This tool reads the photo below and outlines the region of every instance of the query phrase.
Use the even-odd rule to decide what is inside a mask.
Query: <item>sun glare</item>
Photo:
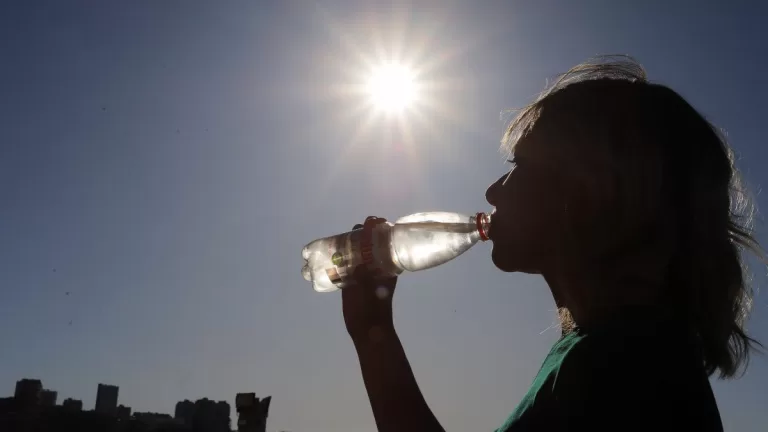
[[[415,100],[417,96],[417,88],[413,71],[403,65],[392,64],[388,65],[383,65],[374,70],[367,84],[367,90],[372,103],[380,110],[391,113],[395,112],[399,112],[409,107]]]

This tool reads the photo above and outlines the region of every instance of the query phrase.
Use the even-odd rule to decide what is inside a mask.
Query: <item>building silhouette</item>
[[[99,383],[98,386],[95,407],[96,412],[104,414],[116,415],[117,411],[117,406],[119,387],[116,386],[103,384]]]
[[[266,428],[266,421],[268,416],[268,412],[271,401],[271,395],[261,400],[255,397],[255,393],[238,393],[236,396],[236,408],[238,415],[238,419],[237,428],[238,432],[265,432]]]
[[[185,400],[177,403],[175,409],[174,417],[180,424],[191,427],[193,423],[195,410],[195,403],[189,400]]]
[[[150,431],[174,426],[176,424],[174,419],[169,414],[149,412],[135,412],[132,417],[137,422],[148,428]]]
[[[118,419],[125,421],[130,419],[132,409],[129,407],[122,405],[118,405],[116,411],[116,415]]]
[[[0,432],[25,432],[29,431],[44,432],[74,431],[83,432],[133,432],[114,429],[115,421],[112,416],[97,413],[90,411],[82,411],[82,402],[70,399],[66,400],[63,406],[56,406],[57,392],[52,390],[43,390],[41,381],[36,379],[24,379],[17,382],[14,397],[0,399]]]
[[[230,405],[224,401],[215,401],[204,398],[198,400],[194,403],[189,400],[180,401],[176,404],[174,418],[178,425],[182,425],[195,432],[202,431],[209,432],[230,432],[231,421],[230,418]]]
[[[38,405],[40,393],[42,390],[42,382],[38,379],[25,379],[27,378],[17,381],[15,388],[14,397],[15,401],[20,408],[30,408]]]
[[[228,403],[224,401],[215,402],[206,398],[195,401],[192,425],[193,431],[220,432],[230,432],[230,407]]]
[[[62,406],[65,410],[70,411],[82,411],[83,404],[81,400],[74,399],[70,398],[68,398],[63,401]]]
[[[40,391],[38,399],[39,405],[43,407],[52,407],[56,405],[57,399],[57,392],[52,390],[44,389]]]
[[[0,418],[4,412],[5,413],[12,411],[15,407],[16,405],[16,401],[14,397],[6,397],[4,398],[0,398]]]
[[[117,404],[119,387],[99,383],[94,410],[83,410],[83,401],[67,397],[60,406],[56,405],[58,397],[58,391],[43,388],[42,382],[37,379],[22,379],[17,382],[13,397],[0,398],[0,432],[56,432],[72,430],[82,432],[231,432],[230,405],[225,401],[217,401],[203,398],[193,402],[186,400],[176,403],[174,418],[168,414],[149,412],[132,412],[132,408]],[[255,393],[240,393],[235,397],[238,416],[237,430],[244,432],[265,432],[267,416],[272,397],[260,399],[255,397]]]

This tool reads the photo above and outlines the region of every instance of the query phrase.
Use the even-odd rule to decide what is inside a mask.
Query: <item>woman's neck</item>
[[[607,269],[605,264],[591,265],[583,261],[577,265],[562,266],[541,272],[550,288],[557,307],[562,329],[566,332],[576,326],[587,327],[612,316],[622,309],[628,307],[658,305],[662,288],[666,285],[662,267],[658,272],[653,272],[658,266],[643,266],[641,262],[626,267],[616,266]]]

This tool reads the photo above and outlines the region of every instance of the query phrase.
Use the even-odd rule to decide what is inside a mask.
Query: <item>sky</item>
[[[483,192],[506,168],[498,146],[504,123],[501,111],[526,105],[555,75],[596,54],[630,53],[646,67],[651,80],[671,86],[726,132],[759,207],[768,208],[762,189],[768,182],[764,126],[768,111],[766,6],[760,2],[468,1],[166,1],[158,2],[3,1],[0,5],[0,382],[0,395],[11,395],[18,378],[38,378],[62,400],[72,396],[93,407],[98,382],[120,386],[119,401],[137,411],[173,412],[176,401],[206,397],[233,403],[237,391],[273,396],[268,431],[375,431],[354,349],[343,326],[339,293],[316,294],[301,276],[301,248],[312,239],[346,231],[370,214],[393,219],[419,211],[488,211]],[[558,333],[553,327],[555,306],[541,277],[503,273],[492,267],[489,245],[479,245],[446,266],[401,276],[394,304],[396,325],[425,398],[447,431],[491,431],[499,426],[523,396]],[[768,357],[756,355],[742,380],[712,382],[727,431],[759,431],[768,423]],[[360,89],[372,65],[398,60],[418,70],[423,100],[397,117],[372,111]],[[768,296],[757,295],[749,330],[758,339],[768,343]],[[766,287],[765,268],[753,267],[755,285]],[[768,245],[765,223],[759,222],[759,240]]]

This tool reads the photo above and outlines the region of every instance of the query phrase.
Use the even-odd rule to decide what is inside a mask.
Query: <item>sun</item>
[[[418,94],[418,87],[415,78],[415,72],[410,68],[401,64],[385,64],[377,67],[373,70],[368,80],[366,88],[368,94],[371,102],[376,108],[387,113],[398,113],[410,107],[416,101]]]

